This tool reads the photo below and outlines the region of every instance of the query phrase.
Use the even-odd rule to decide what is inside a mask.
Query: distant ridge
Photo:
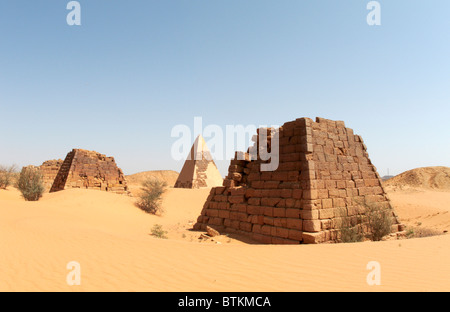
[[[450,190],[450,168],[442,166],[438,166],[434,167],[425,167],[413,169],[402,173],[384,182],[384,185],[388,186],[397,187],[415,187],[433,189],[446,190]]]
[[[126,176],[126,178],[129,184],[140,184],[144,181],[149,178],[156,178],[159,180],[164,181],[166,182],[168,186],[173,186],[175,183],[179,175],[179,173],[175,171],[171,170],[156,170],[154,171],[147,171],[138,173],[131,175]]]

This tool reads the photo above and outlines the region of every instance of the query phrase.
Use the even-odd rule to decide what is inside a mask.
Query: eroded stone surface
[[[128,192],[127,182],[121,169],[118,168],[113,157],[107,157],[104,155],[96,152],[79,149],[75,149],[68,153],[64,161],[63,161],[51,187],[50,192],[55,192],[70,188],[78,188],[95,189],[123,194]]]
[[[271,244],[289,244],[335,242],[339,239],[339,225],[345,218],[354,226],[359,226],[363,231],[367,231],[367,224],[358,221],[364,220],[365,210],[361,208],[361,203],[370,203],[388,211],[393,221],[392,233],[398,232],[401,227],[386,195],[375,167],[371,163],[366,148],[361,137],[354,134],[352,129],[346,128],[344,122],[317,118],[315,122],[307,117],[286,123],[274,132],[279,141],[279,166],[275,171],[267,172],[261,171],[261,164],[266,163],[258,157],[252,161],[250,152],[257,147],[258,138],[254,139],[255,145],[249,149],[245,155],[237,153],[235,159],[231,161],[228,175],[221,186],[212,189],[194,229],[204,231],[208,225],[222,232],[236,232],[249,235],[259,242]],[[271,150],[271,138],[269,134],[268,149]]]

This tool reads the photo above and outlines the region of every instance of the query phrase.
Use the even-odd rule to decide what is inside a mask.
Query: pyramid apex
[[[223,182],[223,179],[215,164],[208,147],[202,135],[201,134],[196,137],[190,152],[185,162],[174,187],[177,188],[195,188],[221,186]]]

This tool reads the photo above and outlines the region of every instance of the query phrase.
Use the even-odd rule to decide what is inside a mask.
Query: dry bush
[[[0,189],[5,189],[9,186],[12,185],[16,177],[16,166],[13,165],[8,167],[4,166],[0,166]]]
[[[29,167],[24,167],[21,172],[17,181],[16,186],[20,191],[22,195],[26,201],[38,201],[42,196],[44,192],[44,186],[42,176],[39,170],[35,168]]]
[[[390,234],[393,222],[393,213],[391,209],[383,209],[376,203],[358,200],[354,199],[360,210],[361,214],[351,217],[347,215],[347,210],[344,208],[339,211],[340,216],[339,221],[337,224],[337,228],[340,233],[340,241],[344,243],[361,242],[366,238],[376,242],[382,240],[385,236]]]
[[[368,230],[369,230],[368,237],[373,241],[381,241],[383,237],[390,234],[393,223],[393,213],[392,209],[382,208],[378,203],[374,202],[355,200],[360,207],[365,211],[365,220],[367,220]]]
[[[163,181],[157,179],[151,178],[143,182],[141,189],[141,193],[138,200],[136,204],[139,208],[150,214],[159,214],[163,213],[163,209],[161,205],[161,198],[164,192],[166,191],[167,183]]]
[[[359,242],[363,241],[364,237],[361,226],[357,226],[361,223],[361,218],[357,216],[357,225],[353,225],[352,226],[351,218],[347,214],[347,209],[343,208],[339,210],[340,220],[337,227],[340,233],[340,242],[345,243],[352,243]]]
[[[374,241],[381,241],[383,237],[390,234],[393,222],[392,221],[392,211],[385,209],[381,209],[374,205],[370,205],[366,204],[366,215],[368,219],[368,223],[371,234],[371,239]]]

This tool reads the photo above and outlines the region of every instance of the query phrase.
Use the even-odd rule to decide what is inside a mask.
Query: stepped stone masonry
[[[272,134],[268,129],[258,129],[258,133],[267,130],[268,142],[267,150],[271,150],[275,135],[279,143],[278,168],[274,171],[261,171],[261,164],[271,161],[262,161],[258,154],[254,158],[251,152],[258,148],[258,136],[253,137],[255,144],[245,153],[236,153],[235,159],[231,161],[228,174],[221,187],[213,188],[193,229],[205,231],[208,226],[222,232],[247,234],[260,243],[275,244],[322,243],[339,241],[339,224],[346,220],[366,233],[368,228],[362,203],[369,203],[387,212],[393,221],[392,234],[403,230],[382,186],[380,177],[369,158],[366,147],[361,137],[345,126],[344,122],[317,118],[315,122],[307,117],[286,123]]]
[[[113,192],[121,194],[128,193],[128,189],[126,180],[122,170],[118,168],[113,157],[107,157],[104,155],[96,152],[79,149],[75,149],[68,153],[57,174],[51,187],[50,192],[55,192],[70,188],[78,188],[95,189]]]
[[[45,191],[49,192],[57,175],[63,163],[63,160],[59,159],[60,160],[53,160],[45,161],[42,165],[38,167],[39,170],[42,175],[45,188]]]

